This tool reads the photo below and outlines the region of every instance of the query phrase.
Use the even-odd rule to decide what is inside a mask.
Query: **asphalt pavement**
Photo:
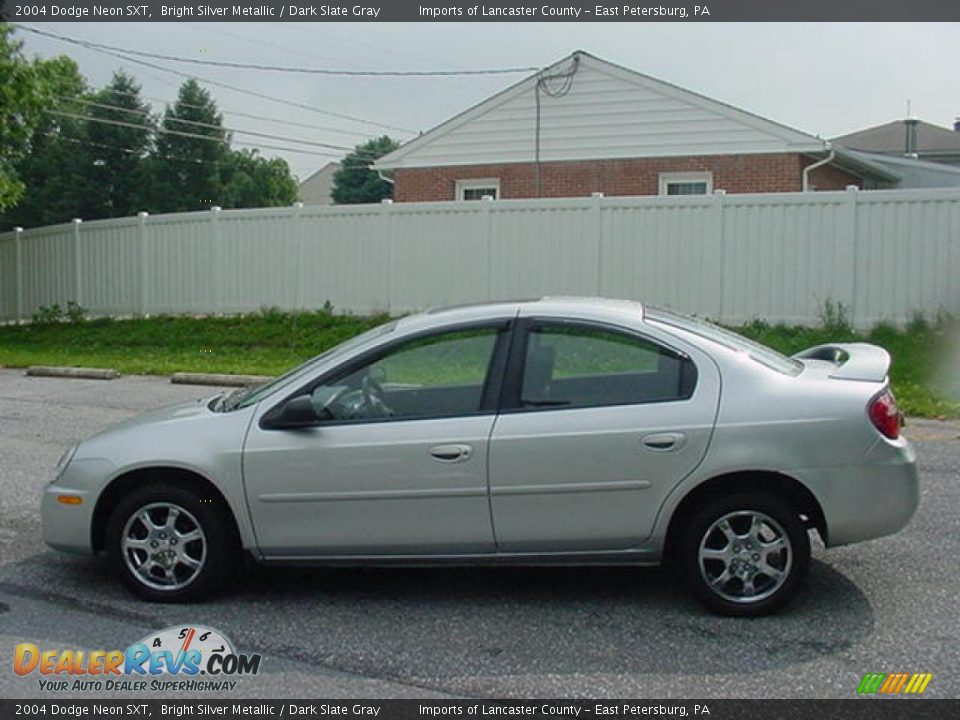
[[[960,425],[933,421],[911,421],[906,434],[916,443],[922,476],[922,505],[909,527],[893,537],[826,551],[817,543],[807,586],[783,613],[750,621],[708,615],[658,570],[625,568],[297,570],[237,567],[245,575],[236,591],[213,601],[186,606],[149,604],[133,598],[111,578],[101,560],[71,557],[45,548],[41,538],[37,499],[62,451],[73,442],[140,411],[177,401],[216,394],[217,389],[175,385],[162,378],[130,377],[109,381],[24,377],[22,371],[0,370],[0,698],[91,697],[87,694],[41,691],[35,675],[22,679],[11,671],[15,644],[30,641],[44,648],[121,649],[152,631],[179,624],[201,624],[220,629],[242,651],[263,654],[263,673],[242,679],[230,698],[536,697],[753,698],[806,697],[850,698],[866,672],[932,672],[926,697],[960,698],[960,522]]]

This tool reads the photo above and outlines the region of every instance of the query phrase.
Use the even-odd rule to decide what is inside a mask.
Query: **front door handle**
[[[686,443],[686,436],[682,433],[673,432],[671,433],[660,433],[647,435],[642,438],[643,445],[650,450],[662,452],[675,451],[680,449]]]
[[[470,458],[472,454],[472,446],[464,444],[437,445],[429,450],[430,455],[438,461],[451,463],[464,461]]]

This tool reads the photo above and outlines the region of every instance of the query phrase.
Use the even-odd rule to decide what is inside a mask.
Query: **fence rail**
[[[760,317],[772,322],[815,324],[824,301],[842,303],[858,327],[884,320],[904,323],[916,310],[929,314],[960,309],[960,190],[862,191],[850,189],[838,192],[680,197],[599,197],[553,200],[458,202],[211,211],[84,222],[0,234],[0,319],[28,318],[38,307],[75,301],[93,314],[236,313],[272,306],[288,309],[317,308],[329,301],[338,311],[400,313],[437,305],[547,294],[578,294],[636,298],[736,324]]]

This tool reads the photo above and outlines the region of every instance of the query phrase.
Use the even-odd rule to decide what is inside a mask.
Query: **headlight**
[[[56,466],[54,476],[51,482],[57,480],[68,466],[79,446],[79,444],[74,444],[63,453]]]

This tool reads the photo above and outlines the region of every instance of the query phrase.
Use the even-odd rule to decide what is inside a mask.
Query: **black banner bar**
[[[893,699],[862,699],[849,700],[548,700],[473,700],[451,701],[421,700],[160,700],[0,700],[0,718],[41,718],[48,720],[63,718],[146,718],[168,720],[182,718],[327,718],[391,720],[458,718],[485,720],[528,718],[535,720],[593,720],[597,718],[637,719],[704,718],[715,720],[895,720],[903,719],[938,720],[960,716],[960,700]]]
[[[0,19],[13,22],[104,22],[119,21],[162,22],[179,21],[202,22],[247,21],[291,22],[664,22],[791,21],[960,21],[960,0],[698,0],[694,3],[677,0],[650,1],[574,0],[497,0],[454,2],[447,0],[392,0],[357,2],[319,2],[263,0],[208,1],[182,0],[0,0]]]

